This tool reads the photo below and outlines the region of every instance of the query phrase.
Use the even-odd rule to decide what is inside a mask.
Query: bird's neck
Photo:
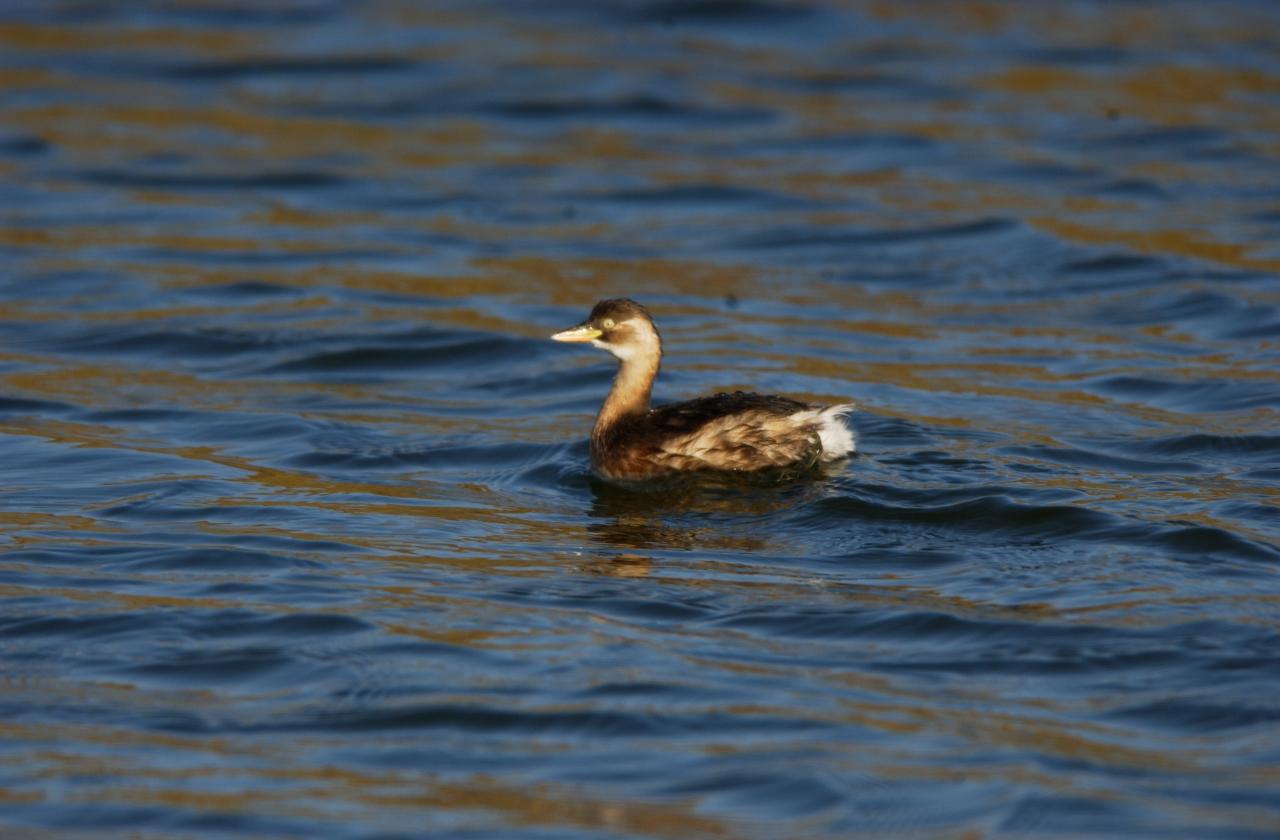
[[[597,417],[593,431],[593,441],[600,441],[620,422],[631,416],[642,416],[648,412],[652,387],[660,365],[661,352],[655,348],[653,352],[639,353],[634,356],[622,359],[612,387]]]

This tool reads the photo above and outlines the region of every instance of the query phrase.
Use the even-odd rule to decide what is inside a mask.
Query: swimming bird
[[[722,393],[651,409],[650,396],[662,357],[662,340],[647,309],[634,301],[623,298],[598,301],[583,324],[551,335],[555,341],[588,343],[613,354],[619,361],[618,373],[594,423],[590,443],[593,469],[604,478],[630,480],[657,478],[702,471],[753,472],[772,469],[802,470],[852,454],[855,449],[854,435],[841,419],[854,405],[815,406],[782,396],[742,392]]]

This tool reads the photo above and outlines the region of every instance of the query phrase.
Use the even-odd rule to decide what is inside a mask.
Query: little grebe
[[[598,473],[611,479],[645,479],[700,470],[743,471],[784,468],[802,469],[851,454],[856,449],[852,432],[840,419],[853,405],[813,406],[782,396],[740,392],[724,393],[650,409],[650,395],[662,356],[661,339],[646,308],[628,299],[611,299],[597,303],[584,323],[551,336],[555,341],[588,343],[612,353],[620,362],[618,374],[594,424],[591,439],[592,464]]]

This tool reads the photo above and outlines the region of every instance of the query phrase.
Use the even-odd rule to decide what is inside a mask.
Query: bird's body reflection
[[[693,550],[753,554],[769,551],[775,541],[770,524],[774,519],[830,491],[820,473],[798,482],[795,476],[775,476],[770,483],[758,475],[751,481],[710,480],[706,478],[626,484],[593,478],[590,485],[593,497],[587,530],[595,547],[600,549],[599,559],[609,573],[635,575],[639,564],[653,562],[652,554]]]

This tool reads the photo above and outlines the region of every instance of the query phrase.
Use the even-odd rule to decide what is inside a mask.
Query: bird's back
[[[823,410],[783,396],[736,392],[724,393],[660,407],[619,424],[607,438],[593,442],[593,455],[598,470],[607,476],[618,478],[648,478],[671,473],[704,470],[751,471],[783,467],[805,469],[816,463],[823,455]]]

